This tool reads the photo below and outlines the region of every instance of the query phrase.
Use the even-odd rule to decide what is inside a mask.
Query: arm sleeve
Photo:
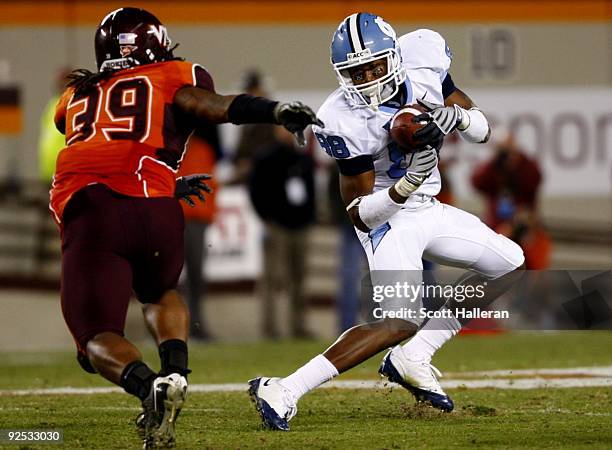
[[[184,61],[176,61],[176,65],[171,68],[178,74],[178,87],[189,86],[193,86],[214,92],[215,92],[214,83],[212,78],[208,71],[201,65]]]
[[[339,171],[342,175],[349,176],[353,176],[361,174],[369,171],[374,169],[373,159],[371,155],[360,155],[353,158],[345,159],[337,159],[336,161]]]
[[[193,73],[193,85],[210,91],[215,92],[214,83],[212,78],[208,71],[198,64],[194,64],[192,69]]]
[[[445,99],[449,96],[457,89],[451,76],[448,72],[442,83],[442,90],[443,98]]]

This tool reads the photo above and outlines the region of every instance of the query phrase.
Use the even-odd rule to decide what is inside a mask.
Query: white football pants
[[[405,277],[409,282],[418,284],[420,280],[415,279],[423,268],[422,258],[439,264],[469,269],[479,273],[488,278],[495,279],[519,267],[524,261],[522,249],[515,243],[506,237],[495,232],[487,226],[477,217],[460,209],[441,203],[433,198],[418,209],[403,209],[390,218],[388,222],[380,227],[367,233],[357,230],[357,234],[365,250],[371,272],[378,271],[409,271]],[[388,304],[391,309],[397,309],[399,305]],[[381,280],[386,276],[381,272]]]

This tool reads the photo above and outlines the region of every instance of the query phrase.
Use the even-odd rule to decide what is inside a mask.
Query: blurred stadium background
[[[422,27],[440,31],[454,52],[453,79],[487,112],[496,130],[509,130],[526,153],[538,161],[544,178],[539,194],[538,214],[552,240],[549,268],[612,268],[612,7],[610,1],[439,0],[410,2],[390,0],[383,2],[313,0],[289,2],[262,0],[255,1],[134,1],[129,4],[153,11],[168,28],[172,40],[181,44],[176,53],[209,69],[221,94],[238,91],[244,71],[257,69],[266,77],[271,95],[279,99],[301,99],[316,109],[337,85],[329,60],[329,43],[334,28],[343,17],[360,9],[383,15],[400,34]],[[109,10],[126,5],[113,1],[4,1],[0,3],[0,188],[0,351],[72,349],[72,341],[62,319],[59,304],[60,249],[57,230],[46,208],[47,192],[38,172],[38,144],[41,114],[54,92],[59,71],[66,67],[94,69],[93,36],[96,25]],[[208,236],[209,256],[205,276],[209,283],[205,307],[212,335],[221,340],[241,341],[260,339],[260,309],[255,289],[262,270],[261,251],[262,227],[251,208],[245,187],[220,186],[217,219]],[[338,290],[339,238],[328,213],[326,155],[314,147],[317,170],[317,223],[309,232],[307,265],[304,273],[308,328],[317,338],[332,338],[337,332],[334,304]],[[457,140],[447,143],[442,152],[456,205],[483,215],[483,201],[470,184],[470,176],[477,164],[492,157],[493,147],[478,147]],[[237,128],[230,125],[221,127],[221,143],[228,158],[217,167],[221,181],[232,173],[231,158],[237,142]],[[136,303],[129,311],[127,334],[134,339],[147,339]]]

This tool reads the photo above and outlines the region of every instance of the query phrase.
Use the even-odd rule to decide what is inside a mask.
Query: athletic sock
[[[137,360],[128,364],[124,369],[121,376],[120,384],[127,393],[134,395],[142,400],[144,400],[149,394],[153,380],[158,376],[143,362],[139,360]]]
[[[280,384],[290,392],[296,402],[305,394],[315,388],[338,375],[338,371],[334,365],[324,356],[321,354],[311,360],[292,374],[287,377],[280,380]]]
[[[177,373],[185,377],[191,372],[188,368],[188,348],[186,342],[179,339],[172,339],[162,342],[159,346],[159,354],[161,362],[161,368],[160,375],[166,376],[172,373]]]
[[[421,360],[431,361],[433,354],[449,340],[457,334],[461,328],[461,324],[454,316],[450,315],[450,317],[435,317],[428,321],[423,328],[418,331],[407,343],[402,346],[404,354],[410,361],[423,361]]]

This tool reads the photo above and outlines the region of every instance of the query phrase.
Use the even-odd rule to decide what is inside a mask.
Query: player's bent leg
[[[452,411],[454,407],[453,401],[443,390],[438,380],[441,375],[440,371],[431,364],[431,359],[434,353],[457,333],[465,323],[472,319],[457,319],[452,315],[432,319],[419,331],[413,339],[403,346],[398,346],[387,353],[381,365],[379,372],[390,380],[401,385],[410,391],[418,402],[424,403],[446,412]],[[443,307],[453,312],[455,308],[469,309],[485,307],[490,304],[502,294],[507,291],[523,276],[518,268],[494,279],[485,276],[479,273],[473,272],[459,282],[465,286],[469,285],[480,286],[487,282],[487,289],[483,298],[456,302],[453,298]]]
[[[449,226],[447,230],[447,236],[441,238],[446,246],[460,249],[468,256],[463,260],[458,261],[453,257],[452,265],[463,267],[471,270],[455,283],[464,286],[472,286],[480,289],[485,285],[484,298],[467,298],[460,302],[452,299],[444,306],[452,310],[457,307],[470,309],[478,307],[482,308],[489,305],[506,292],[523,276],[522,270],[524,262],[523,250],[514,242],[508,238],[495,232],[469,213],[453,208],[451,216],[455,217],[453,224],[465,222],[472,219],[473,225],[469,231],[457,226]],[[448,254],[456,250],[441,248],[442,243],[434,241],[427,251],[438,260],[448,258]],[[460,324],[471,319],[460,319]],[[438,325],[438,321],[434,321],[432,325]],[[478,238],[474,239],[474,232]],[[445,330],[447,327],[438,327]]]
[[[142,361],[140,352],[128,341],[120,335],[110,332],[104,332],[98,334],[87,342],[86,346],[88,358],[92,365],[102,376],[123,387],[126,392],[141,399],[143,411],[137,418],[136,422],[138,431],[144,442],[144,448],[168,448],[173,446],[175,441],[175,423],[186,398],[187,382],[185,377],[177,373],[172,373],[166,376],[156,374]]]
[[[86,343],[86,349],[88,360],[100,375],[117,385],[121,385],[121,377],[124,370],[131,362],[141,360],[142,356],[139,350],[130,342],[122,336],[114,332],[103,332],[97,334]]]
[[[94,350],[101,349],[93,355],[104,377],[118,384],[123,364],[141,356],[131,345],[118,347],[119,353],[115,354],[115,348],[106,344],[106,338],[123,342],[123,330],[132,288],[132,268],[125,254],[124,229],[120,212],[125,200],[102,185],[92,185],[75,193],[64,211],[64,231],[62,235],[62,261],[61,296],[62,314],[69,329],[78,345],[78,358],[82,368],[90,372],[96,372],[88,357],[87,344],[93,340]],[[93,339],[99,335],[103,336],[98,339]]]
[[[185,377],[189,372],[187,343],[190,319],[188,307],[179,294],[176,288],[183,264],[183,238],[184,220],[181,207],[175,199],[167,198],[155,198],[153,199],[140,199],[136,207],[143,215],[155,217],[154,226],[149,222],[147,231],[148,239],[143,244],[143,248],[148,249],[142,256],[146,260],[134,270],[134,289],[138,299],[143,305],[143,314],[147,327],[158,345],[162,368],[161,375],[176,373]]]
[[[160,376],[154,380],[149,396],[142,402],[143,410],[137,419],[137,426],[144,440],[145,448],[164,448],[173,446],[175,442],[175,424],[186,399],[188,386],[187,375],[191,372],[188,368],[188,352],[187,341],[189,330],[189,309],[176,290],[170,289],[163,293],[157,303],[147,303],[143,305],[143,314],[148,328],[157,343],[161,364]]]
[[[424,254],[425,258],[437,263],[450,266],[470,269],[481,274],[489,279],[495,279],[514,270],[522,265],[524,261],[524,256],[521,248],[508,238],[495,232],[476,217],[469,213],[445,204],[438,204],[435,209],[437,230],[425,247]]]
[[[438,204],[432,212],[434,235],[425,248],[425,254],[427,258],[442,264],[467,268],[474,270],[460,283],[481,285],[485,280],[497,279],[495,283],[488,285],[489,304],[517,279],[511,272],[520,266],[524,260],[520,247],[505,237],[494,232],[473,215],[447,205]],[[402,347],[398,346],[387,354],[381,365],[380,372],[389,378],[390,367],[394,366],[404,387],[410,390],[418,401],[427,403],[444,411],[453,410],[453,402],[444,392],[438,380],[440,373],[431,363],[432,355],[458,332],[463,324],[451,315],[433,319],[426,323],[411,340]],[[469,305],[469,302],[462,302],[461,307],[482,306],[487,302],[480,298],[477,305]],[[452,308],[456,306],[452,300],[444,308]]]
[[[176,287],[183,263],[184,246],[183,241],[184,220],[181,207],[175,199],[168,198],[139,199],[136,203],[136,208],[142,215],[155,217],[155,221],[145,223],[147,240],[141,242],[143,263],[134,268],[133,286],[138,299],[143,305],[143,314],[147,327],[157,343],[161,364],[160,374],[152,384],[150,394],[143,402],[143,411],[137,419],[137,425],[143,436],[146,448],[163,448],[173,446],[175,441],[175,429],[176,421],[187,397],[188,353],[187,343],[190,319],[188,308],[177,291]]]
[[[417,325],[404,320],[387,318],[382,320],[356,326],[344,332],[323,354],[336,368],[339,373],[343,373],[381,351],[407,339],[416,333]]]
[[[297,402],[303,395],[329,380],[380,352],[414,335],[418,325],[406,320],[387,317],[354,327],[346,331],[322,354],[318,355],[286,378],[258,378],[250,381],[249,393],[261,418],[264,427],[284,431],[289,429],[289,420],[295,415]],[[416,272],[420,276],[422,247],[424,243],[420,227],[411,216],[406,216],[403,220],[391,221],[370,233],[357,232],[367,256],[370,269],[376,272],[375,282],[382,284],[400,281],[393,277],[409,273],[413,278]],[[395,299],[389,301],[389,310],[399,309],[406,300],[399,301]]]
[[[289,431],[289,421],[297,412],[297,402],[304,395],[330,379],[368,359],[379,352],[404,340],[413,335],[417,329],[417,325],[400,319],[388,319],[378,321],[356,326],[346,331],[322,354],[317,356],[286,378],[273,378],[261,377],[249,381],[249,393],[261,418],[264,427],[274,430]]]

